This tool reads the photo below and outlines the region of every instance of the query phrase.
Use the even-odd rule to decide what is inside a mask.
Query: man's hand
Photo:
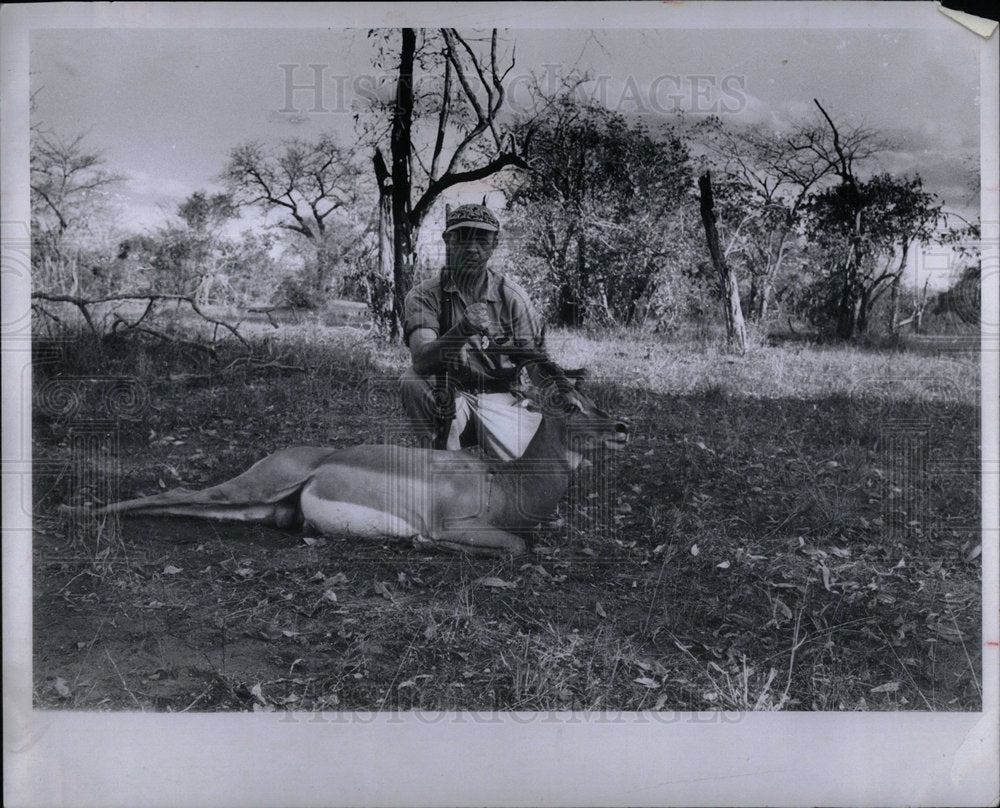
[[[477,302],[470,305],[465,311],[460,323],[461,330],[468,335],[479,334],[490,334],[492,324],[489,315],[489,310],[487,304],[482,302]]]

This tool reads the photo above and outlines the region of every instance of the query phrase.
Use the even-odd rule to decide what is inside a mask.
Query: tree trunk
[[[752,320],[758,320],[759,295],[758,276],[755,274],[751,274],[751,278],[747,304],[748,317]]]
[[[581,322],[579,302],[572,284],[568,282],[565,282],[560,286],[558,295],[557,316],[560,324],[568,326],[578,326]]]
[[[856,333],[863,334],[867,332],[868,317],[871,304],[871,300],[867,289],[862,291],[858,298],[856,306],[856,315],[855,319],[856,325]]]
[[[416,34],[413,28],[403,28],[402,33],[402,44],[390,140],[391,154],[391,205],[393,232],[393,315],[390,326],[390,336],[394,339],[398,336],[403,316],[405,298],[412,285],[412,238],[410,217],[411,209],[411,179],[409,169],[411,150],[411,132],[414,100],[413,76]]]
[[[392,179],[380,150],[376,148],[373,160],[375,173],[379,191],[377,243],[377,266],[375,275],[367,285],[369,308],[378,327],[386,327],[393,339],[397,336],[400,323],[396,318],[396,311],[394,293],[394,250],[392,216]]]
[[[761,293],[760,300],[758,318],[758,322],[764,322],[767,316],[769,307],[769,300],[773,293],[773,279],[769,277],[764,281]]]
[[[890,301],[888,317],[888,330],[890,335],[895,337],[898,333],[899,313],[899,306],[900,276],[898,273],[893,280],[890,291]]]
[[[747,335],[740,302],[738,283],[735,273],[728,265],[721,250],[715,215],[710,173],[706,171],[699,179],[699,187],[701,195],[700,208],[711,258],[722,294],[728,343],[741,353],[745,353],[747,348]]]

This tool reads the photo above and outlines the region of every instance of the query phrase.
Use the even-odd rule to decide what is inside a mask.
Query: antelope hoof
[[[436,546],[435,542],[420,534],[416,534],[412,539],[412,544],[415,549],[422,550],[432,549]]]

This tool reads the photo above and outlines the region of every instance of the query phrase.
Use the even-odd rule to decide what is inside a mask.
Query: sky
[[[979,209],[969,190],[970,167],[979,163],[979,72],[975,38],[957,26],[940,30],[844,29],[821,31],[764,29],[726,30],[505,30],[503,50],[514,48],[516,64],[508,79],[510,103],[517,109],[526,98],[524,80],[531,72],[542,76],[575,68],[595,78],[589,88],[607,105],[650,122],[669,119],[681,107],[691,119],[714,111],[733,124],[764,123],[780,128],[805,120],[818,121],[814,97],[843,124],[864,123],[895,142],[870,169],[919,174],[948,207],[969,218]],[[124,226],[136,231],[161,225],[180,201],[197,189],[219,190],[216,179],[232,146],[252,139],[268,143],[332,131],[347,145],[357,141],[353,112],[365,103],[365,92],[386,92],[392,74],[374,66],[375,43],[362,30],[170,29],[34,30],[30,50],[33,121],[66,138],[85,131],[87,144],[104,152],[108,168],[129,178],[116,193]],[[315,84],[314,64],[321,66],[322,110],[317,112],[314,89],[288,90],[288,82],[301,86]],[[484,189],[459,187],[448,202],[478,201]],[[241,226],[258,227],[262,222],[250,215]]]

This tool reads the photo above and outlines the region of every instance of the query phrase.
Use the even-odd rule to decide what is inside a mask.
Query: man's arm
[[[431,328],[419,327],[410,334],[409,345],[414,370],[420,375],[429,375],[447,370],[448,360],[456,358],[468,338],[479,333],[489,333],[490,323],[487,305],[483,303],[475,303],[468,307],[460,320],[449,331],[440,336]]]

